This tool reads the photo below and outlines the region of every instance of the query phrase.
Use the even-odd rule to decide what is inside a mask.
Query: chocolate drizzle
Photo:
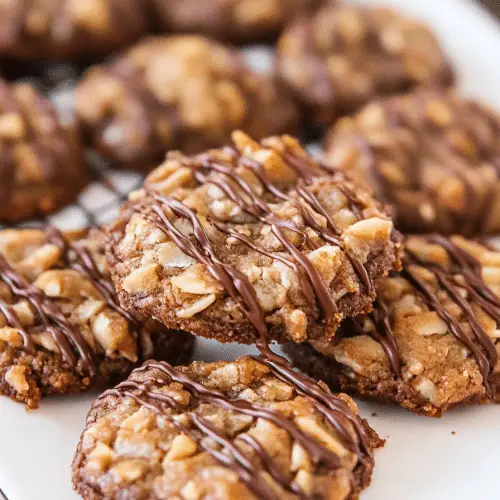
[[[138,327],[139,323],[134,317],[120,306],[115,290],[110,280],[103,277],[96,265],[89,251],[81,245],[77,243],[68,241],[61,232],[56,228],[52,226],[46,226],[45,231],[48,242],[56,246],[60,249],[63,260],[67,266],[86,276],[103,297],[109,307],[122,316],[131,324]]]
[[[46,330],[52,337],[58,346],[64,359],[73,368],[77,370],[79,361],[73,350],[73,346],[77,351],[81,360],[83,369],[92,379],[96,374],[93,352],[80,332],[71,325],[57,305],[38,288],[28,283],[25,278],[15,271],[0,253],[0,279],[9,286],[13,294],[27,300],[36,310]],[[13,309],[6,304],[0,301],[2,312],[7,312],[6,317],[13,327],[17,328],[24,341],[24,345],[31,350],[35,349],[34,345],[27,332],[21,328],[19,319]]]
[[[180,431],[190,437],[199,447],[210,455],[217,461],[237,473],[241,481],[260,498],[268,500],[275,500],[277,495],[260,476],[261,472],[266,472],[284,489],[305,500],[312,500],[314,497],[302,491],[292,479],[284,476],[260,443],[253,437],[247,434],[239,436],[235,439],[244,442],[256,453],[260,463],[256,463],[248,458],[234,442],[227,438],[223,432],[213,426],[195,411],[200,404],[208,404],[257,419],[261,418],[269,421],[288,432],[292,440],[300,444],[308,454],[316,467],[324,466],[331,470],[342,466],[341,458],[300,429],[294,421],[277,412],[242,399],[231,399],[220,391],[205,386],[165,362],[150,361],[135,371],[138,373],[153,370],[160,371],[165,377],[161,379],[150,377],[143,383],[132,380],[125,381],[115,388],[105,392],[96,402],[97,406],[102,405],[109,396],[122,397],[130,397],[139,404],[162,416]],[[363,452],[368,454],[369,450],[360,421],[343,401],[337,398],[306,377],[296,373],[290,368],[292,376],[288,377],[280,366],[288,362],[279,356],[271,354],[272,358],[262,358],[257,361],[267,365],[275,376],[293,385],[297,393],[309,398],[314,406],[337,432],[346,448],[357,453],[361,464],[365,458]],[[155,384],[163,386],[173,382],[178,383],[191,394],[189,407],[184,407],[165,393],[152,391],[151,385]],[[172,409],[189,417],[190,425],[183,424],[170,413]],[[219,451],[208,442],[204,437],[210,437],[223,448]]]
[[[419,298],[447,324],[449,330],[475,357],[482,375],[484,384],[489,393],[493,390],[491,383],[492,375],[499,360],[495,345],[477,319],[469,302],[461,295],[461,290],[465,289],[470,297],[470,301],[478,305],[499,324],[500,322],[500,300],[481,279],[482,266],[472,255],[445,236],[434,234],[424,238],[428,243],[438,245],[446,250],[452,264],[449,270],[435,263],[424,260],[409,249],[407,249],[401,274],[413,287]],[[395,373],[400,376],[400,356],[388,316],[387,306],[379,300],[372,318],[376,326],[376,334],[372,334],[373,338],[381,343]],[[422,267],[434,274],[439,285],[452,301],[458,305],[471,329],[472,335],[465,330],[460,323],[443,305],[433,289],[412,270],[412,266]],[[358,333],[364,333],[357,320],[353,320]]]

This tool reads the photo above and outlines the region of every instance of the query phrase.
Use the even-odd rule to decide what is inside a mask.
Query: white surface
[[[467,499],[496,500],[500,498],[497,475],[500,470],[500,406],[461,408],[451,412],[439,420],[416,416],[399,408],[363,403],[360,409],[380,435],[387,438],[386,448],[376,453],[376,465],[372,486],[362,494],[362,500],[440,500],[444,499],[463,500]],[[10,500],[74,500],[78,497],[71,491],[70,468],[73,452],[84,424],[86,414],[95,395],[80,396],[52,398],[43,401],[39,411],[27,414],[21,406],[1,397],[0,404],[0,487]],[[500,110],[500,66],[498,62],[500,51],[500,27],[469,0],[385,0],[385,4],[395,6],[422,19],[434,28],[458,69],[460,86],[465,93],[481,98]],[[249,350],[235,346],[220,346],[212,342],[199,341],[195,358],[205,360],[230,359]],[[362,3],[382,3],[378,1],[362,0]]]

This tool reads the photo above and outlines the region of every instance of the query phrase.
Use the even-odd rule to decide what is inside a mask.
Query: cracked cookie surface
[[[342,5],[328,3],[309,18],[301,18],[285,30],[278,43],[277,56],[280,75],[291,88],[304,107],[313,125],[330,125],[332,121],[342,115],[353,111],[377,97],[404,92],[418,86],[449,86],[453,81],[453,74],[435,37],[426,27],[389,9]]]
[[[64,234],[49,226],[44,230],[0,230],[0,393],[25,404],[31,409],[36,409],[42,396],[57,393],[80,392],[92,386],[99,386],[120,380],[127,376],[134,367],[153,356],[177,362],[187,361],[192,345],[192,336],[178,332],[171,332],[152,321],[140,321],[119,307],[109,276],[109,270],[104,253],[104,234],[95,228],[87,232]]]
[[[256,143],[242,132],[235,132],[233,146],[189,157],[179,153],[168,154],[166,161],[146,178],[145,188],[132,194],[114,224],[106,229],[110,239],[107,251],[114,282],[122,304],[126,309],[153,317],[170,327],[226,342],[254,343],[258,337],[279,341],[331,338],[343,317],[369,311],[374,295],[373,281],[399,264],[399,241],[391,220],[376,201],[363,190],[356,189],[339,173],[333,172],[308,156],[295,139],[288,136],[274,137]]]
[[[238,51],[204,37],[188,35],[150,38],[133,47],[109,64],[91,68],[78,86],[76,93],[76,111],[83,128],[92,146],[116,166],[149,170],[160,162],[168,150],[178,149],[188,153],[196,153],[212,147],[218,147],[228,141],[233,130],[239,127],[259,138],[281,132],[295,132],[298,122],[298,114],[290,95],[272,75],[259,74],[249,69]]]
[[[132,42],[147,31],[147,12],[142,1],[130,0],[5,0],[0,3],[0,54],[19,59],[66,59],[89,58],[109,53]]]
[[[500,131],[500,116],[477,101],[463,99],[453,92],[421,91],[372,103],[355,116],[343,118],[333,127],[326,145],[326,160],[346,172],[363,185],[370,185],[378,197],[394,207],[398,228],[412,232],[437,232],[447,234],[459,233],[470,236],[500,231],[500,149],[497,138]]]
[[[193,500],[216,498],[220,500],[320,499],[339,500],[358,498],[359,491],[369,485],[373,464],[373,449],[384,443],[358,415],[355,403],[346,395],[335,396],[320,385],[313,384],[319,398],[304,393],[290,381],[280,379],[266,363],[253,358],[240,358],[234,362],[194,363],[186,367],[173,367],[164,363],[149,362],[132,373],[128,380],[100,397],[90,412],[73,463],[73,485],[84,499],[125,498],[136,499],[151,498]]]
[[[457,404],[480,403],[495,400],[499,392],[500,368],[498,357],[500,350],[500,252],[459,236],[449,237],[431,235],[408,237],[402,272],[381,279],[378,284],[378,296],[373,314],[346,322],[339,330],[338,337],[332,342],[315,342],[305,346],[286,346],[298,367],[344,391],[384,401],[393,401],[415,412],[436,417]]]
[[[88,174],[79,137],[74,127],[60,121],[52,104],[29,84],[9,84],[0,78],[0,197],[2,201],[0,208],[0,222],[17,222],[33,217],[49,214],[72,202],[88,181]]]

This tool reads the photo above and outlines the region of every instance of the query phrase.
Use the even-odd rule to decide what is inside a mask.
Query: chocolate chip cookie
[[[267,41],[275,37],[291,19],[299,15],[310,13],[325,0],[182,0],[151,0],[155,21],[160,28],[170,32],[187,32],[204,34],[219,39],[237,42],[244,42]]]
[[[378,296],[374,311],[370,315],[346,321],[333,342],[312,342],[308,345],[287,347],[296,365],[313,375],[344,391],[384,401],[392,401],[420,414],[438,416],[457,404],[492,402],[500,391],[500,366],[498,359],[500,352],[500,252],[461,236],[430,235],[408,237],[402,271],[378,282]]]
[[[343,118],[331,131],[326,148],[327,161],[344,170],[361,184],[371,186],[379,198],[393,205],[399,228],[411,232],[437,232],[447,234],[458,233],[470,236],[500,231],[500,146],[498,142],[500,131],[500,116],[477,101],[461,99],[456,93],[433,91],[420,91],[405,96],[395,97],[370,104],[356,116]]]
[[[449,86],[453,80],[453,73],[435,37],[428,29],[417,22],[388,9],[341,5],[329,2],[309,18],[301,18],[285,30],[277,45],[277,57],[281,77],[293,90],[303,105],[313,125],[328,125],[339,116],[353,111],[377,97],[407,91],[416,86]]]
[[[108,65],[95,67],[89,71],[77,89],[76,106],[77,114],[92,146],[117,166],[147,170],[157,165],[164,157],[167,150],[176,149],[191,153],[222,145],[229,140],[231,132],[236,128],[241,128],[258,137],[297,129],[297,111],[290,97],[271,76],[263,76],[252,71],[245,65],[240,53],[203,37],[189,36],[152,38],[142,42]]]
[[[45,215],[54,212],[74,200],[88,181],[87,170],[79,137],[74,127],[61,122],[52,104],[36,90],[28,84],[9,84],[0,79],[0,200],[0,222],[16,222],[32,217]]]
[[[164,163],[146,177],[145,188],[132,194],[115,222],[107,230],[110,239],[106,250],[122,306],[131,311],[154,317],[168,326],[225,342],[253,343],[258,339],[302,342],[308,339],[330,339],[344,316],[369,311],[376,294],[372,282],[398,264],[399,245],[392,221],[374,199],[348,182],[341,173],[336,173],[310,158],[296,140],[289,136],[275,137],[256,142],[242,132],[234,132],[234,145],[189,157],[180,153],[170,153]]]
[[[0,3],[0,54],[18,59],[73,59],[82,58],[89,59],[109,53],[134,41],[148,30],[147,10],[143,1],[131,0],[5,0]]]
[[[194,363],[186,367],[175,367],[166,363],[149,362],[133,372],[129,379],[101,396],[90,411],[73,463],[73,482],[75,490],[85,499],[124,498],[167,498],[232,500],[237,499],[288,500],[314,498],[319,499],[354,499],[369,484],[373,467],[373,449],[383,442],[358,415],[355,403],[346,395],[333,395],[325,388],[287,370],[280,371],[269,361],[241,357],[234,362]]]
[[[37,407],[41,397],[50,394],[84,391],[91,386],[106,384],[126,377],[135,366],[154,356],[176,362],[186,361],[192,346],[192,337],[183,333],[169,331],[152,321],[139,319],[124,311],[119,305],[109,277],[109,271],[103,248],[105,235],[96,229],[78,234],[63,234],[54,228],[48,227],[44,230],[0,230],[0,394],[9,396],[14,400],[25,403],[30,410]]]

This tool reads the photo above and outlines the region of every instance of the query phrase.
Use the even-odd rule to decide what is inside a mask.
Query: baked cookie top
[[[390,9],[347,5],[337,5],[333,2],[328,2],[309,18],[301,18],[287,28],[282,35],[277,46],[278,65],[281,77],[293,90],[306,109],[313,124],[328,125],[339,116],[353,111],[379,96],[404,92],[415,86],[449,86],[453,80],[453,73],[434,35],[423,25]]]
[[[170,31],[200,33],[219,39],[237,42],[267,41],[276,36],[290,20],[298,15],[310,13],[321,4],[323,0],[186,0],[181,2],[177,0],[151,0],[156,21],[160,28]]]
[[[314,342],[312,347],[335,361],[336,366],[330,371],[345,391],[351,390],[380,399],[393,400],[416,412],[437,416],[456,404],[484,402],[495,398],[500,380],[500,365],[497,360],[500,350],[500,252],[489,247],[460,236],[446,237],[438,235],[412,236],[407,239],[402,271],[380,280],[377,287],[378,295],[374,310],[370,315],[348,321],[339,331],[337,341],[333,343]]]
[[[72,392],[82,390],[93,384],[107,382],[113,375],[125,377],[137,364],[154,355],[163,355],[165,351],[155,347],[169,346],[173,360],[187,359],[179,355],[188,351],[191,341],[186,334],[171,334],[153,321],[140,321],[126,311],[119,305],[109,277],[109,270],[104,253],[104,234],[97,229],[65,235],[51,226],[43,230],[0,230],[0,392],[26,404],[31,408],[36,408],[41,396],[52,393]],[[155,336],[166,336],[158,341]]]
[[[79,138],[73,126],[61,123],[52,104],[29,84],[9,84],[0,79],[0,198],[2,202],[0,209],[0,222],[13,222],[53,212],[73,200],[88,181],[88,175]]]
[[[85,59],[109,53],[132,42],[147,31],[147,11],[144,2],[135,0],[5,0],[0,3],[0,55],[23,59],[72,59],[81,58]]]
[[[405,231],[474,235],[500,231],[500,146],[497,139],[500,132],[500,117],[487,107],[475,101],[463,99],[453,92],[422,90],[414,93],[371,103],[357,115],[341,119],[331,131],[326,148],[327,161],[348,172],[351,177],[365,185],[371,185],[378,197],[393,205],[399,227]]]
[[[234,145],[189,157],[177,152],[169,154],[165,162],[146,177],[145,188],[132,194],[115,222],[107,230],[109,241],[107,252],[115,285],[122,304],[129,310],[152,316],[169,326],[226,342],[254,343],[257,338],[280,341],[331,338],[343,317],[369,311],[375,294],[372,282],[397,265],[399,246],[392,222],[379,204],[364,191],[356,188],[342,175],[315,161],[289,136],[273,137],[256,142],[240,131],[233,134]]]
[[[178,149],[191,154],[213,147],[217,147],[228,141],[233,130],[240,127],[259,138],[276,133],[295,131],[298,121],[297,111],[290,96],[273,77],[255,73],[246,66],[241,54],[236,50],[200,36],[173,36],[146,39],[117,58],[113,63],[91,68],[77,88],[76,111],[93,147],[119,166],[148,170],[157,165],[164,157],[166,150]]]
[[[358,415],[355,403],[346,395],[333,395],[325,388],[310,381],[300,386],[277,372],[271,363],[251,358],[240,358],[234,362],[194,363],[186,367],[174,367],[166,363],[149,362],[133,372],[129,379],[101,396],[91,410],[73,462],[73,484],[78,493],[85,499],[115,498],[133,496],[137,498],[178,498],[189,499],[216,498],[220,500],[249,499],[356,499],[359,491],[369,484],[373,463],[372,449],[383,443]],[[297,374],[298,380],[305,382],[306,378]]]

